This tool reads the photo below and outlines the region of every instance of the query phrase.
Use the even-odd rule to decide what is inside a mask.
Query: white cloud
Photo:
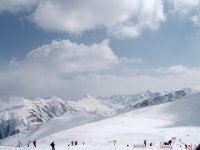
[[[200,14],[198,15],[196,15],[192,17],[193,24],[197,27],[200,27]]]
[[[200,73],[200,69],[195,69],[191,68],[190,70],[188,67],[188,71],[184,73],[174,74],[175,75],[167,74],[157,74],[157,75],[149,73],[147,74],[141,74],[129,76],[111,75],[103,75],[93,74],[82,76],[82,75],[70,81],[70,84],[72,84],[74,89],[78,89],[80,95],[84,95],[84,94],[89,92],[93,95],[108,96],[114,94],[131,94],[147,90],[148,89],[154,91],[159,91],[174,90],[191,87],[195,86],[200,85],[200,78],[199,80]],[[80,88],[80,87],[84,87],[85,88]]]
[[[109,41],[105,40],[102,42],[89,45],[81,44],[74,43],[68,40],[64,40],[60,41],[53,41],[36,49],[30,51],[23,59],[19,59],[15,58],[11,59],[8,68],[0,72],[0,97],[16,96],[35,97],[44,97],[53,95],[57,96],[66,97],[75,97],[83,95],[88,92],[93,94],[100,95],[112,94],[118,91],[124,92],[128,89],[122,86],[129,86],[129,78],[123,77],[123,68],[130,66],[133,68],[135,63],[140,63],[143,61],[138,58],[128,58],[130,59],[124,57],[120,58],[115,55],[112,50],[109,46]],[[113,73],[113,71],[119,75],[109,75],[109,73]],[[117,82],[120,82],[120,87],[116,86]]]
[[[190,69],[182,65],[174,65],[176,66],[171,66],[167,68],[163,68],[159,69],[159,72],[166,74],[172,74],[170,75],[178,74],[182,74],[192,71]]]
[[[23,60],[20,60],[12,59],[10,63],[12,67],[23,68],[31,68],[31,70],[62,73],[66,73],[91,72],[96,72],[101,71],[105,69],[107,69],[118,63],[118,58],[113,52],[108,45],[109,42],[107,40],[102,42],[103,43],[88,45],[80,44],[72,43],[72,42],[68,40],[57,41],[53,40],[50,44],[44,45],[40,47],[29,52]]]
[[[100,0],[102,1],[86,0],[85,1],[79,0],[74,1],[72,0],[67,1],[63,0],[52,1],[54,0],[46,0],[40,2],[38,6],[34,12],[32,16],[33,21],[40,27],[47,30],[72,33],[79,34],[85,31],[92,30],[99,28],[105,28],[111,33],[118,36],[123,37],[134,38],[140,35],[141,32],[146,29],[152,29],[154,30],[159,28],[161,22],[165,21],[165,17],[163,11],[163,4],[162,0],[151,0],[147,1],[143,0],[134,0],[136,1],[128,0],[123,1],[119,0]]]
[[[173,4],[174,8],[174,11],[180,13],[180,14],[184,14],[187,13],[195,8],[200,4],[200,0],[168,0],[169,2]]]
[[[193,22],[194,26],[199,27],[200,27],[200,15],[199,17],[200,11],[200,0],[169,0],[170,3],[173,4],[174,8],[173,12],[176,13],[178,13],[183,16],[189,16],[190,18]]]
[[[176,15],[178,13],[184,16],[189,16],[192,20],[195,26],[199,26],[200,0],[135,0],[123,0],[125,1],[117,0],[100,0],[102,1],[94,0],[75,0],[77,1],[71,0],[20,0],[6,0],[0,2],[0,13],[5,11],[12,12],[25,11],[29,10],[29,14],[32,22],[33,22],[39,27],[49,31],[62,32],[66,32],[74,34],[80,34],[84,32],[99,29],[104,29],[110,34],[116,36],[120,38],[135,38],[139,37],[144,30],[155,30],[159,29],[161,23],[165,21],[166,17],[164,13],[164,5],[169,4],[169,3],[173,5],[173,11]]]
[[[68,81],[61,79],[63,78],[65,79],[78,74],[98,73],[107,69],[112,68],[120,63],[119,58],[114,54],[112,50],[109,46],[109,42],[110,41],[106,40],[102,42],[89,45],[81,44],[74,43],[68,40],[64,40],[60,41],[53,41],[50,43],[42,46],[29,52],[24,58],[20,60],[16,58],[14,58],[10,61],[9,66],[6,70],[0,72],[0,96],[31,96],[35,97],[40,96],[59,95],[61,96],[65,95],[67,91],[74,93],[79,90],[85,87],[82,84],[81,87],[76,87],[77,89],[73,88],[73,81]]]
[[[125,65],[132,64],[141,63],[143,60],[140,58],[133,58],[135,57],[129,58],[124,57],[120,58],[120,63],[125,64]]]
[[[1,0],[0,3],[0,12],[13,12],[11,13],[15,12],[27,10],[29,10],[39,2],[39,0]]]
[[[126,26],[122,25],[122,26],[112,29],[113,31],[110,32],[116,36],[116,37],[121,38],[125,38],[123,37],[130,38],[136,38],[140,36],[140,32],[133,26]]]
[[[165,68],[150,70],[143,72],[139,70],[134,74],[128,73],[124,74],[122,70],[114,66],[116,64],[103,62],[108,65],[111,70],[115,68],[117,73],[107,73],[103,71],[99,72],[102,69],[107,69],[107,67],[103,67],[99,70],[87,65],[96,64],[96,61],[107,61],[107,57],[101,56],[99,57],[104,57],[97,60],[90,59],[90,64],[84,62],[76,57],[73,57],[75,61],[71,61],[76,65],[82,63],[84,63],[79,66],[86,69],[78,70],[75,74],[71,74],[76,70],[73,69],[65,71],[70,68],[65,66],[61,67],[59,63],[63,62],[64,64],[68,58],[61,52],[63,54],[51,53],[52,49],[48,49],[45,47],[51,47],[57,48],[54,44],[56,42],[60,44],[57,40],[49,44],[32,51],[21,61],[14,59],[13,58],[11,67],[6,70],[0,72],[0,96],[15,96],[38,97],[44,97],[54,95],[54,96],[69,97],[79,97],[87,93],[98,96],[108,96],[114,94],[131,94],[149,89],[155,91],[162,91],[182,88],[200,85],[200,68],[189,68],[182,65],[176,65]],[[117,65],[123,65],[123,63],[137,63],[137,59],[117,58]],[[69,47],[87,47],[85,52],[88,53],[87,49],[93,46],[80,45],[66,41],[60,41],[68,45],[72,45]],[[68,51],[67,55],[73,56],[72,51]],[[95,45],[104,45],[104,42]],[[108,56],[115,59],[116,55],[112,56]],[[62,56],[61,62],[57,60]],[[86,57],[81,54],[82,57],[88,58],[86,53]],[[50,68],[45,65],[49,63]],[[52,59],[56,58],[56,61]],[[88,71],[83,73],[82,71]],[[59,50],[56,52],[60,53]],[[72,64],[66,65],[71,66]],[[130,71],[132,67],[128,70]]]
[[[54,31],[59,32],[66,32],[76,34],[80,34],[86,31],[95,30],[99,28],[103,28],[110,33],[119,37],[135,38],[139,36],[143,30],[148,29],[155,30],[159,28],[161,22],[165,21],[165,16],[163,10],[163,0],[133,0],[123,0],[125,1],[117,0],[100,0],[102,1],[94,0],[75,0],[77,1],[71,0],[19,0],[6,0],[4,1],[0,1],[0,12],[15,12],[29,10],[29,15],[31,16],[31,20],[38,26],[46,30]]]

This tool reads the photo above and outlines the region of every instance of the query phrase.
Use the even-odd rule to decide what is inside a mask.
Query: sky
[[[108,0],[28,0],[0,0],[0,99],[6,99],[12,96],[26,97],[30,98],[56,96],[68,99],[76,99],[81,97],[88,93],[94,96],[110,96],[114,94],[132,94],[148,90],[161,92],[166,91],[192,87],[200,85],[200,41],[200,0]]]

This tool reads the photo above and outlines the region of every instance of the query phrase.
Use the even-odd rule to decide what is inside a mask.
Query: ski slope
[[[177,150],[181,150],[185,149],[183,144],[199,144],[200,140],[200,120],[198,116],[200,113],[200,93],[199,93],[181,99],[173,102],[139,109],[126,113],[118,115],[117,116],[87,124],[78,126],[73,128],[68,128],[63,124],[59,126],[55,122],[59,122],[58,119],[54,119],[44,124],[33,133],[25,136],[24,137],[25,140],[21,139],[24,147],[23,148],[13,148],[15,149],[32,149],[34,147],[26,148],[27,141],[35,139],[38,141],[38,147],[33,149],[38,150],[51,149],[50,144],[53,140],[56,145],[56,150],[61,150],[65,149],[74,150],[121,150],[132,150],[134,145],[139,144],[143,144],[143,142],[146,138],[148,147],[146,149],[160,149],[160,142],[164,142],[170,140],[172,136],[177,139],[173,145],[173,149]],[[3,140],[1,144],[2,145],[12,146],[17,144],[19,137],[16,135]],[[73,139],[73,141],[78,140],[78,146],[68,146]],[[12,150],[13,147],[0,147],[1,150]],[[152,147],[149,146],[149,143],[153,143]],[[113,140],[117,141],[114,146]],[[65,120],[64,118],[60,118],[60,120]],[[140,149],[144,149],[146,148],[137,148]]]
[[[98,116],[101,116],[105,118],[113,116],[123,112],[128,112],[134,109],[138,108],[166,103],[177,100],[190,95],[196,93],[196,89],[188,88],[163,94],[147,91],[143,92],[133,95],[117,95],[110,97],[105,98],[100,97],[96,98],[89,95],[88,94],[83,98],[76,101],[65,100],[61,98],[57,97],[50,97],[45,99],[39,98],[32,99],[28,99],[21,97],[11,97],[6,101],[1,101],[0,114],[0,139],[8,137],[12,135],[26,132],[30,132],[30,130],[33,130],[52,118],[62,117],[66,117],[70,119],[74,115],[76,116],[82,113],[85,113]],[[76,124],[70,123],[72,127],[80,124],[77,122]],[[88,121],[84,123],[89,123]]]

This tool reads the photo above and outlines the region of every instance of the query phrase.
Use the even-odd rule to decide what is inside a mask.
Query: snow
[[[32,141],[35,139],[40,139],[60,131],[66,130],[73,127],[80,125],[85,124],[89,122],[92,122],[103,119],[101,118],[103,117],[99,116],[85,113],[80,113],[76,114],[72,114],[64,117],[60,117],[54,118],[45,122],[38,127],[38,128],[31,130],[28,132],[23,132],[6,138],[1,140],[0,145],[12,146],[16,146],[16,141],[23,141],[23,143],[28,143],[28,141]]]
[[[98,114],[102,116],[111,116],[117,113],[116,112],[116,111],[103,104],[95,98],[91,96],[88,93],[84,98],[77,101],[76,102],[72,101],[68,101],[68,104],[73,108],[79,111],[86,112],[88,112]]]
[[[33,130],[33,128],[37,128],[39,126],[52,118],[60,117],[62,116],[71,118],[70,114],[75,116],[74,117],[81,113],[86,113],[91,114],[92,117],[96,117],[97,120],[100,116],[110,116],[116,113],[113,109],[111,109],[107,106],[102,104],[94,98],[92,97],[87,97],[82,99],[78,101],[64,101],[63,99],[56,97],[51,97],[46,99],[42,99],[38,98],[33,100],[26,99],[22,97],[10,97],[7,102],[2,102],[2,104],[0,110],[0,138],[4,138],[13,134],[15,134],[19,132],[28,132],[29,130]],[[73,124],[71,125],[75,126],[77,125]],[[78,126],[79,122],[77,122]],[[89,122],[84,122],[87,123]]]
[[[44,99],[38,98],[32,100],[21,97],[10,97],[8,100],[1,103],[0,114],[1,121],[0,124],[0,139],[18,133],[24,132],[37,127],[52,118],[71,115],[72,114],[76,114],[81,112],[84,113],[95,114],[98,116],[108,117],[116,115],[123,112],[127,112],[134,109],[144,107],[151,105],[158,105],[158,104],[170,102],[195,93],[199,91],[193,88],[194,89],[185,89],[177,91],[173,91],[169,93],[163,95],[159,93],[147,91],[132,95],[115,95],[110,97],[104,98],[99,97],[97,98],[93,97],[88,94],[83,98],[79,100],[75,101],[64,100],[64,99],[57,97],[52,97]]]
[[[16,145],[19,138],[25,147],[20,148],[6,147],[0,147],[0,150],[25,149],[25,150],[34,148],[26,148],[27,141],[37,139],[38,143],[38,147],[33,149],[39,150],[51,149],[49,144],[54,140],[56,145],[56,150],[61,150],[65,149],[74,150],[115,150],[116,145],[116,150],[132,150],[134,144],[142,144],[145,139],[147,140],[148,148],[133,148],[136,149],[160,149],[160,142],[164,142],[169,140],[173,137],[176,137],[176,141],[173,145],[174,150],[184,150],[184,144],[192,144],[193,146],[198,144],[200,140],[200,120],[198,116],[200,113],[200,92],[187,97],[181,98],[180,100],[164,104],[139,109],[102,120],[94,118],[90,115],[84,114],[79,117],[70,118],[62,117],[56,118],[46,122],[29,135],[16,135],[2,140],[1,145],[11,146]],[[72,140],[78,140],[78,146],[68,146]],[[80,125],[73,128],[73,123],[80,122],[81,118],[82,120],[84,125],[78,124]],[[96,122],[84,124],[89,119]],[[149,147],[149,143],[153,143],[153,147]],[[116,144],[115,146],[112,140],[116,140]],[[182,142],[178,142],[180,138]]]

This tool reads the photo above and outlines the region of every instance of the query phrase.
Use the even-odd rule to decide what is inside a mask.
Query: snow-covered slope
[[[137,108],[141,108],[147,106],[160,104],[170,102],[181,98],[190,95],[196,91],[192,89],[183,89],[183,90],[162,94],[154,92],[147,91],[133,95],[117,95],[106,98],[97,97],[97,98],[87,95],[83,98],[77,101],[72,101],[64,100],[60,98],[56,97],[46,98],[48,99],[42,99],[38,98],[33,100],[17,97],[12,97],[8,99],[8,101],[1,103],[0,112],[0,139],[13,135],[17,133],[26,132],[34,129],[52,118],[61,117],[66,117],[76,115],[82,113],[90,114],[93,117],[99,118],[100,115],[102,119],[108,117],[115,115],[122,112],[130,111]],[[72,123],[74,126],[79,125],[79,121],[74,124]]]
[[[158,144],[167,140],[171,139],[171,137],[177,137],[177,141],[180,138],[184,144],[194,144],[198,144],[200,139],[200,122],[199,118],[197,114],[200,114],[200,94],[196,94],[180,100],[170,103],[149,107],[143,109],[139,109],[134,111],[101,121],[81,126],[57,133],[47,137],[40,140],[41,144],[44,143],[50,143],[53,139],[59,145],[66,145],[62,143],[69,142],[72,140],[77,140],[82,143],[82,141],[94,147],[97,149],[103,145],[111,145],[109,142],[113,140],[117,141],[119,146],[136,144],[144,142],[142,141],[146,138],[148,143],[152,142],[153,143]],[[179,145],[174,145],[177,150]],[[176,144],[183,144],[178,142]]]
[[[60,131],[66,130],[74,127],[92,122],[97,121],[102,119],[102,117],[94,114],[90,114],[81,112],[82,113],[73,114],[66,116],[53,118],[45,122],[33,130],[29,130],[28,132],[21,132],[21,133],[10,136],[1,140],[0,141],[0,145],[15,146],[17,145],[16,141],[23,141],[23,143],[28,143],[28,141],[32,141],[35,139],[39,139],[43,138],[52,134],[54,134]]]
[[[94,98],[88,97],[82,99],[76,102],[77,101],[65,101],[60,98],[54,97],[53,97],[46,99],[39,99],[31,100],[23,98],[17,97],[12,97],[8,99],[7,103],[4,102],[4,103],[1,108],[0,113],[0,138],[4,138],[11,135],[22,132],[37,127],[43,123],[47,121],[52,118],[64,116],[68,116],[74,114],[74,115],[81,112],[91,114],[95,114],[98,119],[98,116],[109,116],[113,114],[114,113],[116,113],[108,107],[104,105],[103,105]]]
[[[200,92],[187,97],[181,98],[180,100],[169,103],[153,106],[135,110],[130,112],[118,115],[114,117],[91,123],[79,126],[65,130],[58,132],[54,133],[49,131],[55,130],[57,126],[52,126],[53,122],[57,122],[59,120],[52,120],[36,130],[34,138],[38,140],[38,150],[46,149],[50,148],[49,145],[50,142],[55,141],[56,145],[56,149],[61,150],[61,149],[82,150],[106,150],[115,149],[113,144],[113,140],[116,140],[116,149],[125,149],[129,150],[133,149],[133,144],[142,144],[145,138],[147,140],[147,144],[153,143],[153,147],[150,149],[159,149],[160,143],[168,140],[172,137],[176,137],[177,139],[173,145],[173,149],[177,150],[181,149],[185,149],[183,144],[198,144],[200,140],[200,122],[199,118],[197,114],[200,114]],[[10,137],[10,139],[5,139],[2,142],[2,146],[6,143],[10,145],[16,145],[18,139],[15,137]],[[80,146],[74,146],[66,147],[73,140],[77,140],[79,145]],[[22,143],[26,144],[27,140],[32,140],[33,136],[29,134],[26,138],[26,140],[20,139]],[[84,140],[85,145],[82,144]],[[181,140],[179,143],[179,138]],[[48,132],[44,131],[48,130]],[[4,149],[3,147],[0,149]]]

